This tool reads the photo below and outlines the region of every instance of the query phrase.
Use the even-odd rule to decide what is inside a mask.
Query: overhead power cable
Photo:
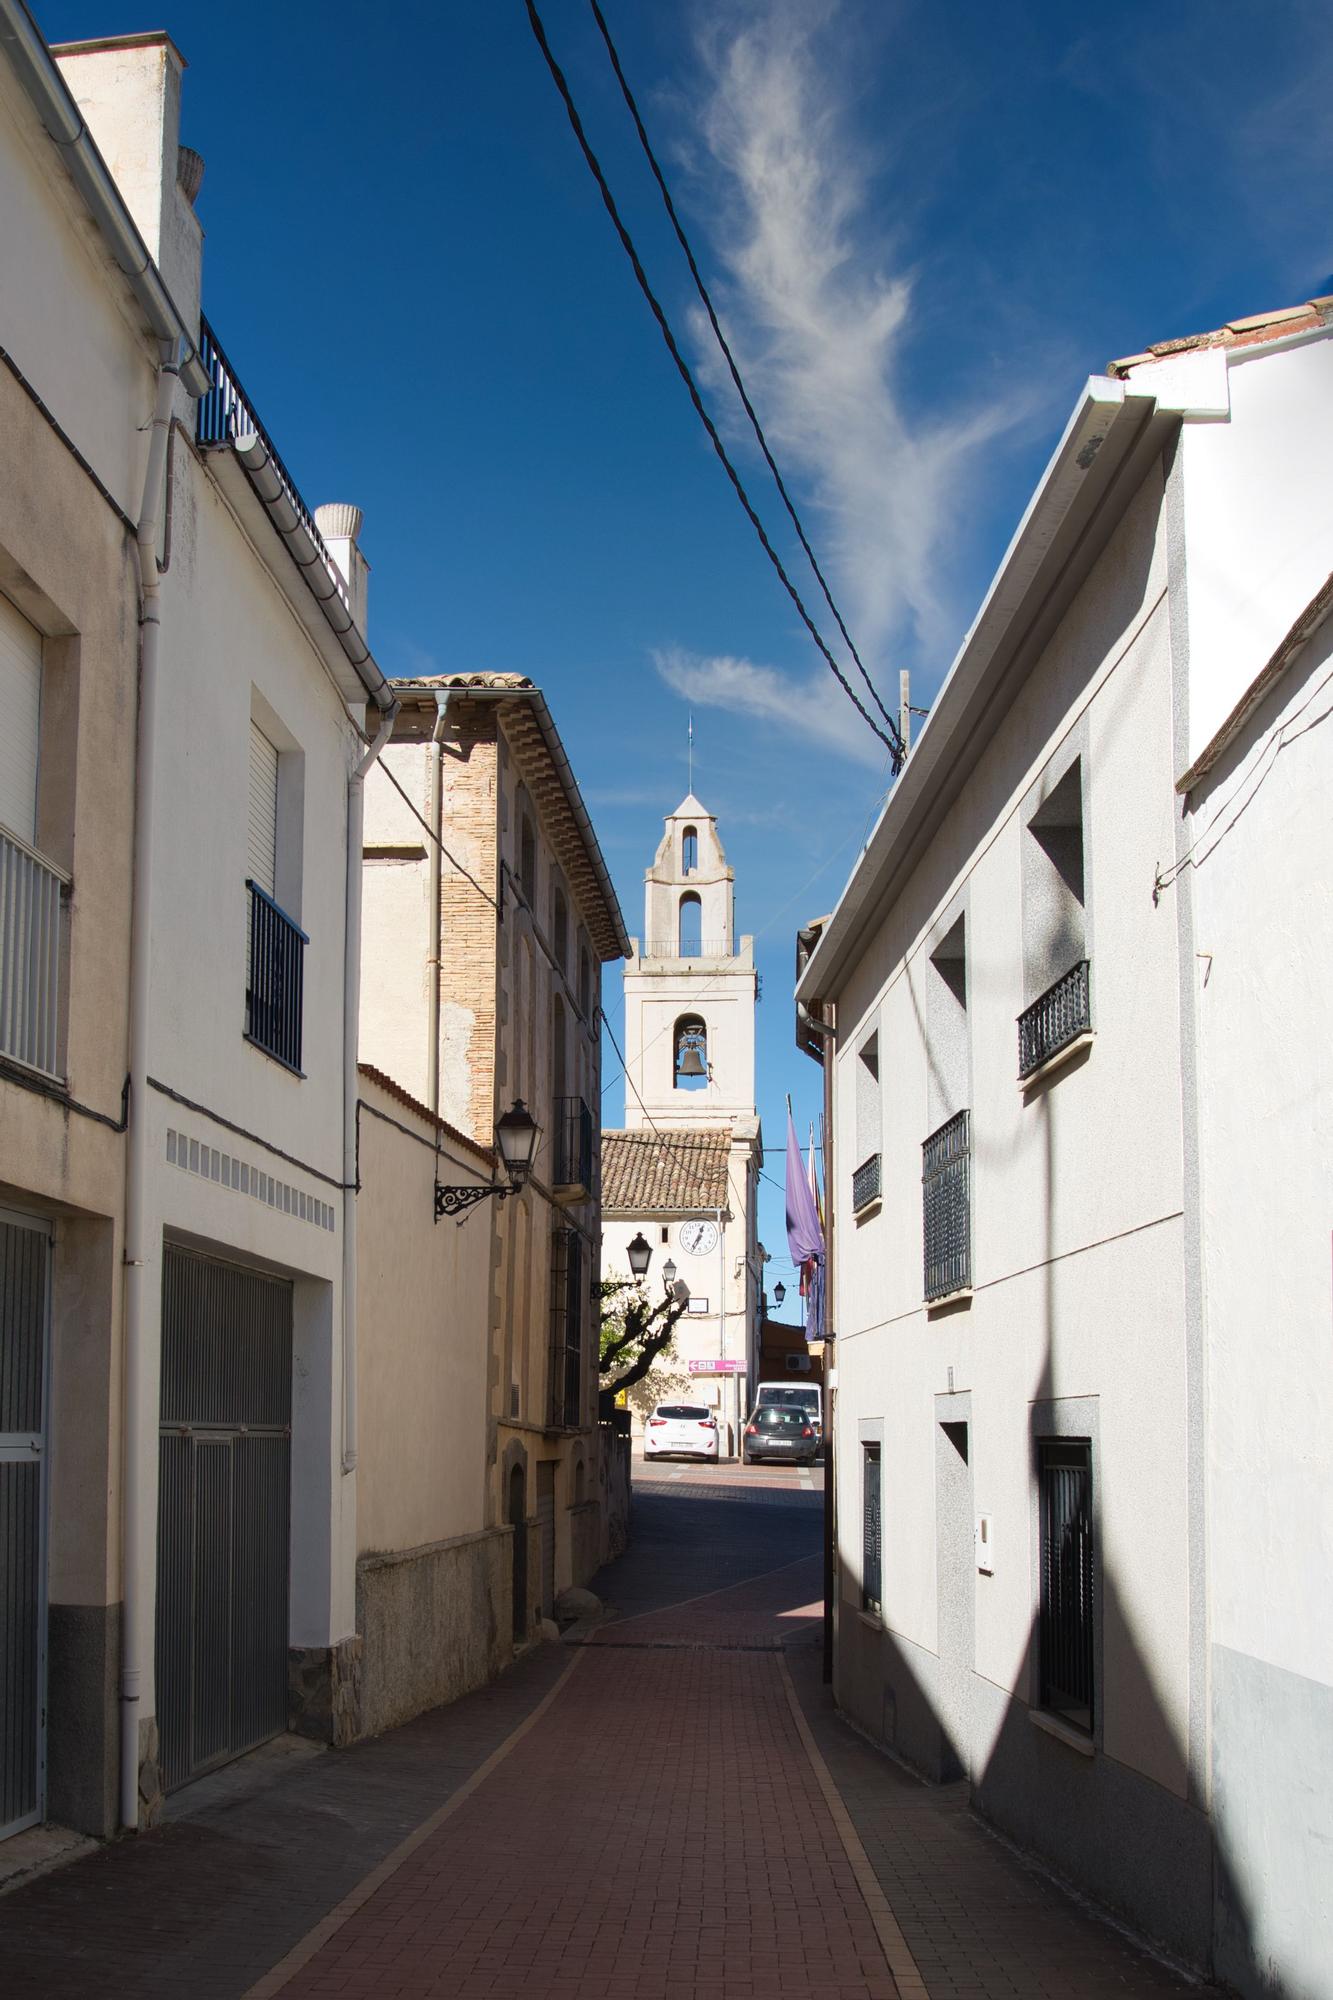
[[[605,175],[586,134],[566,78],[551,49],[535,0],[525,0],[529,21],[546,64],[567,111],[569,121],[642,292],[656,320],[667,347],[719,459],[762,546],[819,652],[862,718],[889,751],[895,771],[901,766],[903,754],[900,733],[891,722],[889,734],[863,704],[822,636],[770,540],[702,398],[690,368],[684,358],[661,305],[653,291],[635,245],[621,217]]]
[[[771,450],[674,203],[598,0],[590,0],[590,5],[643,150],[717,342],[727,364],[734,385],[797,536],[840,633],[896,745],[895,774],[905,752],[897,720],[885,706],[865,666],[830,589]]]

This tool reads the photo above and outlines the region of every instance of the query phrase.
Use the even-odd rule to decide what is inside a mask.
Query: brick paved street
[[[864,1743],[835,1717],[819,1679],[819,1476],[653,1466],[636,1484],[635,1547],[598,1582],[616,1616],[573,1646],[541,1646],[494,1686],[355,1751],[285,1761],[266,1788],[205,1793],[165,1827],[99,1851],[0,1899],[0,1988],[8,2000],[123,1994],[235,2000],[564,1995],[610,2000],[878,2000],[980,1996],[1142,1997],[1200,1991],[1031,1872],[967,1813],[958,1792],[927,1789]]]

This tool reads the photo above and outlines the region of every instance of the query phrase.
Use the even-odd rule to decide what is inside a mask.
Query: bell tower
[[[627,1085],[625,1118],[628,1131],[649,1126],[718,1129],[755,1116],[755,1006],[757,991],[751,936],[734,937],[734,875],[719,840],[716,819],[691,793],[665,821],[665,832],[645,878],[645,936],[634,940],[624,976]]]

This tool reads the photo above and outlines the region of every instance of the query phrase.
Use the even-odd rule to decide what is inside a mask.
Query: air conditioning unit
[[[790,1353],[786,1357],[786,1366],[789,1372],[808,1373],[811,1369],[811,1361],[808,1354]]]

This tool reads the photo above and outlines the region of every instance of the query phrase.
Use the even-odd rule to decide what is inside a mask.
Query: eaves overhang
[[[1128,383],[1092,376],[1056,448],[861,856],[797,983],[796,998],[805,1004],[836,999],[863,933],[887,909],[926,849],[985,749],[998,720],[1043,651],[1151,465],[1177,427],[1183,411]]]
[[[0,0],[0,48],[63,160],[113,260],[125,276],[153,334],[178,358],[181,381],[192,398],[204,396],[212,385],[198,350],[197,331],[187,327],[100,153],[41,32],[23,0]]]
[[[251,433],[201,454],[218,484],[260,548],[271,530],[285,546],[268,568],[324,662],[345,702],[358,704],[369,698],[383,711],[394,701],[394,690],[374,660],[337,587],[323,552],[317,548],[295,508],[261,438]]]

